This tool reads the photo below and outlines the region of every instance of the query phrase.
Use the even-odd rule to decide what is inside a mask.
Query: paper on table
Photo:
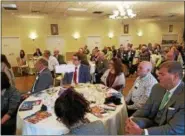
[[[55,69],[56,73],[68,73],[76,71],[75,70],[75,66],[72,64],[63,64],[61,65],[55,66]]]

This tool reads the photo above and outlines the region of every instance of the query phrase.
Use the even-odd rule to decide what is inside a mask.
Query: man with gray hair
[[[144,106],[135,112],[132,117],[127,119],[126,122],[125,130],[126,134],[135,135],[184,135],[185,133],[185,121],[184,123],[185,115],[185,99],[184,95],[185,89],[184,83],[182,81],[182,75],[183,71],[182,67],[180,63],[175,61],[168,61],[163,63],[160,67],[158,76],[159,82],[159,84],[154,85],[152,89],[151,94]]]
[[[152,87],[157,83],[157,81],[151,73],[152,69],[152,63],[148,61],[143,61],[139,63],[137,70],[137,74],[138,76],[133,86],[129,92],[129,93],[126,98],[126,100],[128,111],[128,116],[131,116],[135,111],[143,106],[147,100],[150,95]]]
[[[98,57],[96,62],[95,77],[95,81],[96,79],[95,83],[101,83],[101,78],[104,73],[108,68],[108,61],[105,57],[105,54],[103,52],[99,52]]]
[[[54,57],[58,60],[59,64],[66,64],[64,57],[62,54],[59,54],[59,50],[57,49],[55,49],[54,52]]]
[[[48,61],[48,67],[52,74],[53,78],[55,77],[54,74],[55,76],[54,72],[55,74],[55,66],[59,65],[59,63],[57,59],[53,56],[52,56],[50,51],[49,50],[45,50],[44,52],[44,56]]]
[[[27,94],[23,95],[23,99],[27,98],[30,95],[28,94],[36,93],[49,88],[49,87],[53,86],[53,78],[49,69],[48,68],[48,62],[45,58],[41,57],[42,58],[39,58],[35,64],[35,66],[37,73],[36,79],[34,83],[32,88]]]

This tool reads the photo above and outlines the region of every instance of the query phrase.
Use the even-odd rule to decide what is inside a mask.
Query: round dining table
[[[16,134],[19,135],[61,135],[69,133],[70,130],[63,123],[58,121],[54,111],[54,105],[55,101],[63,92],[66,88],[59,86],[60,87],[55,87],[30,95],[27,99],[23,101],[19,107],[17,115],[17,125]],[[91,112],[90,113],[86,113],[85,118],[86,118],[91,122],[95,121],[100,120],[102,121],[109,135],[123,135],[124,131],[125,121],[128,116],[127,115],[126,105],[123,97],[121,97],[121,103],[120,105],[116,105],[114,110],[110,110],[102,115],[101,117],[97,116]],[[111,89],[114,91],[112,88],[108,88],[103,85],[99,84],[93,84],[88,83],[84,84],[79,84],[75,86],[74,85],[75,90],[83,95],[89,102],[94,102],[90,104],[90,107],[97,106],[101,106],[101,107],[105,106],[104,102],[106,97],[106,93],[107,89]],[[46,108],[47,106],[47,109],[43,116],[36,120],[34,120],[39,110],[43,109],[44,104]]]

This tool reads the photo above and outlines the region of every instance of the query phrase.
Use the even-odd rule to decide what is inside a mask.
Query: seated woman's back
[[[102,122],[100,121],[94,121],[96,122],[87,123],[89,124],[84,124],[78,127],[72,128],[69,134],[67,135],[107,135],[107,131],[106,131],[104,126]]]

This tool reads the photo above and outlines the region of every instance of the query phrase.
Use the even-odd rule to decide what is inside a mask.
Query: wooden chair
[[[28,64],[24,65],[22,65],[21,60],[19,57],[16,58],[18,66],[18,70],[21,75],[23,75],[23,71],[26,71],[27,73],[28,68]]]

